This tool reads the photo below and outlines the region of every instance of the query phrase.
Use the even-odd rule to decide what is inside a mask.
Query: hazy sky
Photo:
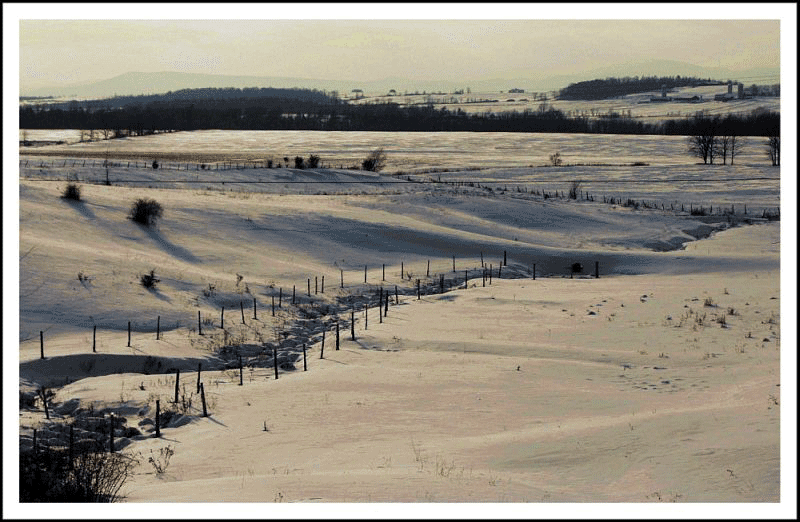
[[[96,81],[132,71],[145,72],[173,71],[256,76],[278,76],[361,81],[395,77],[423,80],[455,80],[525,77],[538,70],[554,75],[644,59],[664,59],[732,69],[780,66],[780,21],[766,8],[745,4],[714,4],[711,9],[665,4],[651,6],[632,4],[549,6],[538,4],[439,4],[362,4],[340,5],[202,4],[124,6],[87,4],[62,7],[56,3],[47,9],[34,6],[22,12],[19,19],[19,84],[25,88]],[[167,20],[178,16],[212,19],[201,20]],[[429,20],[396,19],[417,16],[442,19]],[[728,20],[697,19],[719,17],[723,10]],[[691,14],[694,20],[674,20]],[[135,21],[129,17],[162,19]]]

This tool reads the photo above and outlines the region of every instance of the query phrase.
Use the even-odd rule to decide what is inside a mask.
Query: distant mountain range
[[[457,89],[469,89],[474,92],[495,92],[518,88],[528,91],[548,91],[560,89],[575,82],[612,77],[639,76],[692,76],[712,79],[741,81],[747,85],[779,83],[779,71],[774,68],[753,68],[735,71],[730,69],[704,67],[668,60],[651,60],[642,62],[617,64],[581,72],[558,74],[553,71],[536,71],[518,74],[517,78],[452,81],[422,81],[393,77],[370,81],[356,81],[264,76],[241,76],[170,72],[130,72],[102,81],[29,89],[21,88],[20,96],[45,96],[77,98],[104,98],[121,95],[157,94],[181,89],[209,87],[264,87],[287,88],[295,87],[349,93],[354,89],[360,89],[366,93],[384,93],[394,89],[397,93],[410,92],[451,92]]]

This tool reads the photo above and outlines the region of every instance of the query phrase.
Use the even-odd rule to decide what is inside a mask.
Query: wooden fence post
[[[160,437],[160,401],[158,398],[156,401],[155,429],[155,437]]]
[[[367,265],[365,265],[364,274],[364,279],[365,285],[367,282]]]
[[[240,300],[240,307],[242,320],[242,324],[245,324],[245,320],[243,308],[243,302],[244,301]]]
[[[279,296],[278,307],[281,308],[282,308],[282,288],[283,287],[279,288]]]
[[[440,274],[440,293],[444,293],[444,274]]]
[[[94,325],[93,328],[93,343],[92,350],[95,354],[96,352],[96,325]]]
[[[427,266],[426,277],[430,277],[430,261],[428,258],[427,262]]]
[[[340,269],[340,288],[344,289],[343,288],[343,269]]]
[[[418,279],[416,280],[417,286],[417,298],[419,301],[421,297],[420,284],[420,279]]]
[[[324,354],[325,336],[325,329],[323,329],[322,334],[322,338],[320,355],[320,359],[324,358]]]
[[[401,280],[404,279],[404,264],[401,260]]]
[[[351,311],[351,338],[354,342],[356,338],[355,336],[354,323],[355,323],[354,316],[354,311]]]
[[[469,288],[468,287],[468,270],[469,269],[465,270],[465,289]]]
[[[507,266],[507,253],[504,249],[504,258],[503,265],[506,266]]]
[[[310,278],[308,278],[307,283],[307,296],[309,297],[311,296],[310,291]]]
[[[595,277],[598,278],[599,278],[599,261],[596,261],[595,264]]]
[[[389,292],[387,289],[386,292],[384,300],[384,318],[388,313]]]
[[[338,352],[339,348],[340,340],[339,323],[337,319],[336,326],[336,344],[335,348]]]
[[[49,410],[47,402],[47,389],[44,387],[42,387],[41,390],[42,398],[46,417],[49,421]]]
[[[400,305],[399,304],[399,300],[398,291],[397,285],[395,285],[395,290],[396,304]]]
[[[503,264],[502,263],[499,265],[498,272],[498,278],[501,278]]]
[[[493,266],[494,265],[490,264],[489,269],[489,283],[491,286],[492,282],[492,276]]]
[[[201,369],[202,363],[198,363],[198,367],[197,384],[197,392],[201,391],[200,390],[201,378]]]
[[[295,303],[296,289],[296,285],[293,285],[292,301],[292,305],[296,304]]]
[[[365,304],[365,309],[364,307],[365,313],[365,330],[368,329],[368,304]]]
[[[202,383],[201,382],[200,387],[201,398],[203,410],[203,417],[208,417],[206,402],[204,390],[204,384]]]
[[[325,281],[325,277],[323,274],[321,277],[321,293],[325,294],[324,293]]]
[[[274,296],[272,296],[271,301],[271,311],[273,318],[275,315],[275,303]]]
[[[178,368],[176,371],[176,379],[174,396],[174,400],[175,404],[178,404],[179,384],[180,371]]]
[[[318,276],[315,276],[315,295],[319,294],[318,293]]]
[[[130,347],[131,333],[131,323],[132,322],[128,321],[128,337],[127,346]]]
[[[379,304],[378,308],[379,312],[379,323],[383,323],[383,292],[382,288],[380,289],[379,290]]]
[[[157,319],[157,329],[156,340],[159,340],[160,336],[160,316],[158,316]]]
[[[382,281],[385,281],[385,264],[382,264]]]
[[[535,280],[536,278],[536,266],[535,262],[532,266],[532,279]]]
[[[109,430],[109,452],[114,454],[114,413],[112,412],[109,416],[110,423]]]
[[[224,307],[225,306],[221,307],[221,324],[220,328],[223,329],[224,329]]]
[[[239,385],[242,386],[243,384],[243,363],[241,355],[238,356],[240,380]]]
[[[453,254],[452,258],[453,270],[454,273],[456,271],[455,264],[455,256]]]
[[[277,381],[278,377],[278,370],[277,353],[277,349],[275,346],[273,349],[273,363],[275,375],[275,378]]]
[[[201,320],[201,313],[199,309],[198,311],[198,329],[199,335],[203,335],[202,331]]]
[[[257,320],[257,304],[255,296],[253,299],[253,309],[254,315],[253,319],[256,320]],[[274,295],[273,297],[273,303],[274,301]]]
[[[73,454],[74,438],[74,426],[70,424],[69,439],[69,450],[68,457],[69,461],[68,465],[70,470],[73,469],[73,458],[74,452]]]
[[[483,254],[481,250],[480,255],[481,263],[481,267],[484,268],[484,263]]]
[[[306,345],[307,344],[303,343],[303,365],[304,371],[307,371],[307,367],[306,350]]]

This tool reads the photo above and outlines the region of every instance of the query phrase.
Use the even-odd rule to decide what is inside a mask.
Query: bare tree
[[[767,154],[771,162],[772,166],[780,166],[780,137],[777,132],[773,132],[768,136],[767,147]]]
[[[362,169],[366,171],[379,172],[385,167],[387,156],[382,147],[372,151],[362,163]]]
[[[701,115],[695,118],[696,129],[694,134],[689,137],[689,152],[693,155],[703,159],[704,164],[714,164],[714,158],[720,149],[719,145],[718,128],[718,117],[712,118],[706,118]]]

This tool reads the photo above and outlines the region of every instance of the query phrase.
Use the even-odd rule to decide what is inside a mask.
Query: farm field
[[[372,133],[350,133],[347,146],[337,134],[203,131],[41,148],[42,155],[21,156],[19,180],[19,391],[31,403],[19,409],[19,446],[30,447],[35,427],[49,444],[63,444],[51,422],[68,423],[89,409],[123,418],[130,430],[116,435],[117,449],[140,460],[124,489],[126,513],[145,514],[157,502],[276,502],[309,503],[514,503],[538,503],[571,503],[581,517],[604,510],[586,503],[605,502],[615,517],[640,503],[756,502],[770,510],[790,492],[781,451],[796,384],[791,373],[796,355],[781,350],[786,335],[795,336],[781,270],[782,237],[793,237],[793,224],[761,218],[761,210],[780,208],[780,174],[755,146],[732,166],[704,168],[686,155],[684,138],[624,137],[559,135],[421,136]],[[326,169],[236,168],[215,171],[181,170],[178,162],[265,160],[264,150],[280,151],[274,157],[320,154]],[[106,168],[68,161],[103,153],[114,147],[111,157],[166,161],[160,169],[114,166],[105,185]],[[159,201],[165,212],[154,228],[139,226],[127,218],[131,203],[141,196]],[[387,176],[342,168],[382,144],[390,156]],[[735,215],[694,216],[669,204],[736,205]],[[567,192],[577,178],[595,199],[545,198],[534,190]],[[603,195],[659,201],[667,208],[633,208],[601,202]],[[176,412],[157,438],[152,427],[156,399]],[[147,460],[169,446],[175,453],[163,473]],[[50,422],[34,392],[42,385],[52,389]],[[61,199],[68,179],[78,180],[82,202]],[[198,363],[210,411],[204,417],[195,385]],[[385,319],[377,309],[381,287],[392,293]],[[561,150],[567,167],[547,167],[549,154]],[[152,270],[159,281],[153,289],[143,288],[139,278]],[[170,406],[179,368],[182,400]],[[341,326],[341,349],[335,350],[335,325]],[[491,266],[492,281],[483,279],[483,265]],[[645,178],[652,184],[624,184]],[[282,365],[276,380],[273,361]]]

